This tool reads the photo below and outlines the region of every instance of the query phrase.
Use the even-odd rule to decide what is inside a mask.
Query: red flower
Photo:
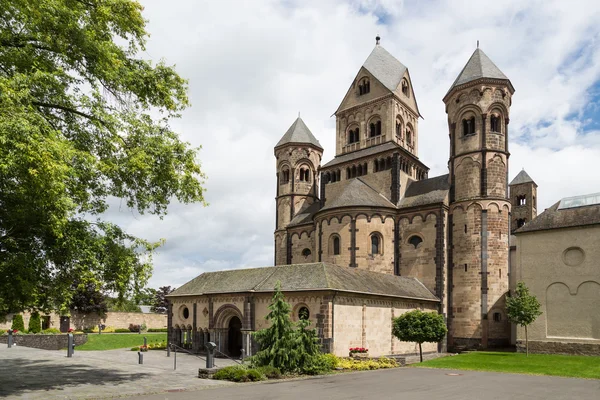
[[[68,331],[68,333],[72,332],[75,330],[73,328],[69,328]]]

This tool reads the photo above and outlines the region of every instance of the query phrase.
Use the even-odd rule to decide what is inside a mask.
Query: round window
[[[182,310],[182,314],[184,319],[188,319],[189,317],[189,309],[186,307]]]
[[[301,307],[298,312],[298,318],[302,320],[308,320],[310,316],[310,313],[308,308],[306,307]]]

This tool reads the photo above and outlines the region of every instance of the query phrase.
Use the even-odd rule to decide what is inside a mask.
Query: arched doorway
[[[238,357],[241,355],[241,351],[243,344],[242,335],[241,331],[242,325],[241,320],[237,316],[233,316],[230,320],[228,326],[228,352],[231,357]]]

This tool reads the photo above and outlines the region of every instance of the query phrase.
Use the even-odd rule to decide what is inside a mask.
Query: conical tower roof
[[[509,79],[490,59],[480,48],[477,48],[472,55],[448,91],[449,94],[455,87],[483,78],[497,79],[509,81],[510,88],[514,91]]]
[[[524,169],[519,172],[519,173],[510,183],[509,185],[516,185],[526,183],[531,183],[535,184],[535,183],[532,178],[528,175],[526,171]]]
[[[305,143],[310,144],[322,150],[323,149],[319,142],[311,132],[302,119],[298,117],[283,136],[277,144],[275,148],[279,147],[283,145],[294,143]]]

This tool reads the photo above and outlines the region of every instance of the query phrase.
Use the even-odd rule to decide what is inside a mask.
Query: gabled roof
[[[600,204],[595,204],[573,208],[559,208],[560,201],[547,209],[535,218],[514,232],[516,234],[544,230],[564,228],[570,228],[583,226],[600,224]]]
[[[331,290],[434,301],[440,301],[416,278],[403,277],[325,263],[310,263],[258,268],[233,270],[204,273],[175,290],[168,297],[225,293],[254,292],[273,292],[278,281],[281,285],[281,291]]]
[[[392,91],[396,90],[402,79],[407,67],[405,66],[380,45],[377,44],[362,66],[368,71],[380,82],[388,89]]]
[[[409,183],[404,196],[400,201],[399,208],[405,208],[446,202],[450,187],[449,182],[449,174],[418,181],[413,181]]]
[[[532,183],[536,185],[537,186],[531,177],[527,174],[525,170],[524,169],[519,172],[519,173],[510,183],[509,185],[516,185],[526,183]]]
[[[354,178],[347,181],[340,182],[341,185],[345,183],[345,187],[334,197],[331,200],[327,199],[324,206],[320,211],[328,210],[343,207],[359,206],[395,208],[395,205],[382,195],[366,183],[360,178]]]
[[[321,167],[326,168],[336,165],[344,163],[348,161],[356,160],[361,158],[370,156],[374,154],[391,150],[395,150],[401,148],[397,143],[390,141],[379,145],[373,146],[368,147],[360,150],[349,153],[344,154],[337,156],[326,164]]]
[[[306,143],[311,144],[322,150],[323,149],[318,140],[314,136],[300,117],[298,117],[283,136],[280,140],[275,147],[276,148],[283,145],[293,143]]]
[[[448,91],[449,94],[454,88],[463,84],[483,78],[500,79],[509,81],[509,80],[481,49],[477,48],[472,55]]]

